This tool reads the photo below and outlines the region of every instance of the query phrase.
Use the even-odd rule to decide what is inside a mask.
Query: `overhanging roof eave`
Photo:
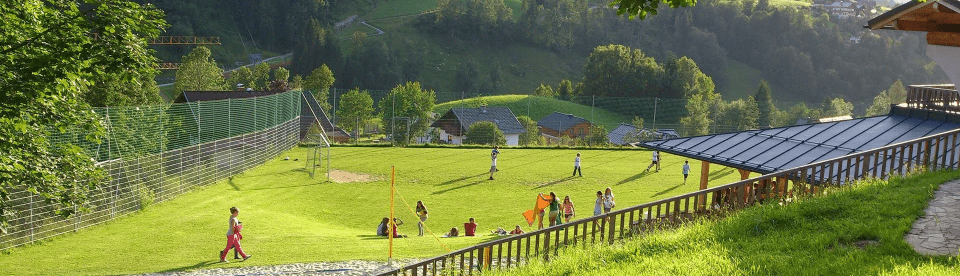
[[[656,150],[698,160],[718,164],[725,166],[764,174],[773,173],[775,170],[764,169],[756,166],[752,166],[728,161],[712,158],[706,158],[696,153],[681,151],[670,148],[662,147],[648,144],[649,143],[640,143],[638,146],[649,149]]]

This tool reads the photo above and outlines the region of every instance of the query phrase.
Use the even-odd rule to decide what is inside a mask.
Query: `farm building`
[[[451,144],[462,144],[468,130],[469,126],[476,122],[485,121],[490,121],[497,125],[499,130],[505,135],[507,145],[519,145],[519,134],[527,133],[514,114],[509,108],[503,107],[480,107],[476,108],[454,108],[450,110],[442,116],[430,126],[440,128],[440,139]]]
[[[554,138],[562,136],[566,136],[570,138],[582,138],[589,135],[589,129],[592,124],[588,120],[569,114],[555,112],[542,119],[537,123],[541,130],[541,133],[549,138]]]

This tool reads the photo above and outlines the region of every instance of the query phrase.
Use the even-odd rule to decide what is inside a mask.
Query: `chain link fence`
[[[87,211],[65,218],[54,214],[53,206],[44,202],[43,198],[22,190],[11,192],[12,214],[7,234],[0,234],[0,251],[102,223],[143,209],[152,204],[169,200],[198,187],[209,185],[257,166],[295,146],[299,142],[301,91],[293,91],[263,97],[152,106],[97,108],[93,111],[98,114],[107,131],[100,143],[92,143],[83,138],[87,134],[77,130],[50,137],[52,144],[71,143],[84,149],[109,176],[88,194]]]

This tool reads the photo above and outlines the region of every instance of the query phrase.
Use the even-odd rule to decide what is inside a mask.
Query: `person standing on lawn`
[[[240,241],[243,238],[240,234],[242,227],[237,217],[239,213],[238,207],[230,207],[231,215],[228,224],[230,225],[226,234],[227,238],[227,245],[225,249],[221,252],[220,258],[220,262],[223,263],[228,262],[225,260],[226,254],[231,247],[235,247],[236,249],[243,258],[244,261],[248,259],[253,256],[245,254],[241,246]]]
[[[500,153],[498,149],[499,149],[499,146],[494,146],[494,147],[491,153],[492,165],[491,163],[490,175],[489,180],[494,180],[493,176],[495,172],[499,171],[498,170],[496,166],[497,166],[497,158]]]
[[[550,212],[549,215],[549,226],[556,226],[559,218],[560,205],[560,201],[554,192],[550,192],[551,197],[549,207]]]
[[[423,236],[424,232],[424,222],[428,219],[428,214],[427,209],[421,200],[417,202],[416,212],[417,216],[418,216],[420,221],[418,222],[419,230],[419,236]]]
[[[565,198],[562,207],[564,213],[565,223],[569,223],[572,218],[575,217],[575,211],[574,206],[569,196],[565,196]]]
[[[581,154],[579,153],[578,152],[575,159],[573,175],[571,176],[576,176],[579,172],[580,176],[581,178],[582,176],[582,171],[581,173],[580,163],[581,159],[580,158]]]
[[[656,171],[654,172],[658,172],[660,169],[660,163],[659,152],[655,150],[653,151],[652,152],[652,163],[648,166],[644,172],[648,172],[650,168],[656,166]]]
[[[688,175],[690,171],[689,161],[685,159],[685,163],[682,168],[682,171],[684,178],[683,184],[685,185]]]

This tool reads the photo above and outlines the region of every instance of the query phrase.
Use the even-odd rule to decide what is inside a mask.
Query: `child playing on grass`
[[[492,165],[491,163],[490,175],[489,180],[494,180],[493,176],[495,171],[496,173],[498,170],[496,166],[497,164],[497,158],[500,152],[499,151],[499,146],[494,146],[494,147],[491,153]]]
[[[428,219],[428,214],[427,209],[421,200],[417,202],[416,212],[417,216],[418,216],[420,221],[418,223],[419,231],[419,235],[417,236],[423,236],[424,232],[424,222]]]
[[[382,223],[378,225],[377,230],[377,235],[380,236],[387,236],[388,234],[389,217],[384,217],[381,222]]]
[[[564,214],[565,222],[569,223],[571,219],[575,216],[575,211],[574,206],[569,196],[565,196],[565,198],[562,207]]]
[[[580,153],[577,153],[575,160],[574,167],[573,175],[571,176],[576,176],[579,172],[581,178],[582,176],[582,174],[580,166]]]
[[[458,228],[454,227],[448,232],[448,233],[443,236],[446,237],[458,237],[459,235],[459,233]]]
[[[392,233],[395,239],[396,238],[404,238],[408,236],[404,235],[398,234],[398,227],[396,226],[403,225],[404,223],[401,219],[397,218],[394,218],[394,222],[392,225]]]
[[[475,221],[475,219],[471,217],[470,219],[469,217],[469,222],[464,224],[465,232],[465,236],[475,236],[475,231],[478,225]]]
[[[651,167],[656,166],[656,171],[654,172],[659,172],[660,168],[659,159],[659,155],[658,151],[654,150],[653,152],[652,150],[652,162],[647,168],[644,172],[648,172]]]
[[[604,194],[603,198],[604,208],[604,213],[609,213],[615,206],[614,196],[612,193],[612,189],[609,187],[607,187]]]
[[[603,192],[597,190],[596,194],[597,198],[596,199],[594,212],[594,216],[598,216],[602,213],[603,197]]]
[[[685,159],[685,163],[682,168],[682,171],[684,178],[683,184],[685,185],[688,175],[690,171],[689,161]]]
[[[228,224],[230,225],[226,234],[227,238],[227,245],[225,249],[221,252],[220,257],[220,262],[223,263],[227,262],[225,258],[227,252],[232,248],[230,247],[235,247],[236,249],[243,258],[244,261],[252,257],[245,254],[241,246],[240,241],[242,237],[240,233],[242,226],[237,218],[239,211],[237,207],[230,207],[231,215]]]
[[[556,226],[559,215],[560,205],[560,200],[559,200],[554,192],[550,192],[550,196],[551,196],[549,208],[550,209],[549,218],[549,226]]]
[[[518,234],[522,234],[525,232],[521,229],[520,225],[516,225],[515,229],[510,232],[509,234],[512,235]]]

